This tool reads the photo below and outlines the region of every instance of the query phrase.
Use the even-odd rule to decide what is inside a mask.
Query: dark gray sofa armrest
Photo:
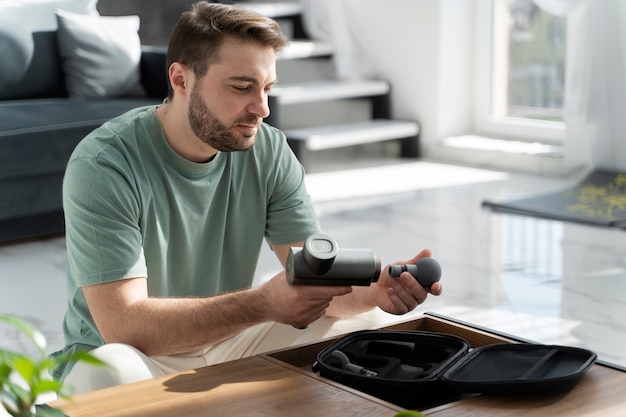
[[[141,80],[148,97],[160,99],[164,99],[167,95],[168,91],[168,84],[166,62],[166,57],[167,47],[142,45],[142,55],[140,64]]]

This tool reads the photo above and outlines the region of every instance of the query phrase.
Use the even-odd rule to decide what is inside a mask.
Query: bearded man
[[[63,190],[68,258],[68,309],[64,319],[65,347],[61,352],[90,351],[112,366],[98,369],[82,363],[58,368],[55,373],[79,393],[225,361],[320,338],[334,317],[347,318],[376,307],[393,314],[405,314],[426,300],[428,293],[441,294],[439,282],[426,290],[407,273],[392,279],[384,267],[380,279],[369,287],[288,285],[284,269],[260,286],[251,286],[263,241],[268,243],[284,267],[290,247],[301,246],[307,237],[322,231],[304,185],[304,170],[289,148],[284,133],[262,122],[269,115],[268,94],[276,82],[276,55],[288,42],[275,21],[243,8],[200,1],[182,15],[171,36],[167,54],[168,96],[162,105],[138,108],[104,124],[81,141],[68,162]],[[432,255],[426,248],[406,263]]]

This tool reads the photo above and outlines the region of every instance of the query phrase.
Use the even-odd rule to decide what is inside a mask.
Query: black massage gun
[[[356,249],[339,249],[336,241],[329,236],[321,233],[309,236],[306,240],[303,248],[294,247],[290,248],[286,264],[286,274],[288,282],[293,285],[320,285],[337,286],[341,285],[354,286],[369,286],[371,282],[377,282],[381,271],[381,260],[372,250]]]
[[[373,282],[378,281],[381,270],[381,262],[379,256],[370,250],[360,249],[339,249],[337,243],[329,235],[319,233],[307,238],[303,248],[291,247],[286,264],[286,274],[288,282],[293,285],[362,286],[368,286]],[[423,286],[428,287],[441,278],[441,268],[438,262],[432,258],[423,258],[413,265],[390,265],[389,270],[390,276],[397,277],[404,271],[411,273]]]

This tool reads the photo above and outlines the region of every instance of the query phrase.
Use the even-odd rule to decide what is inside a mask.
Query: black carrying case
[[[353,332],[341,338],[318,354],[312,369],[322,376],[358,390],[406,408],[414,408],[432,406],[479,394],[524,394],[562,392],[573,388],[580,378],[595,362],[597,357],[595,353],[585,349],[554,345],[502,343],[488,345],[472,349],[464,339],[449,334],[421,331],[374,330]]]

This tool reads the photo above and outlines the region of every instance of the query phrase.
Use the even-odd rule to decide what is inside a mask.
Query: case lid
[[[581,348],[552,345],[524,344],[508,344],[504,343],[484,346],[470,351],[465,357],[454,364],[444,373],[443,379],[448,387],[458,392],[467,393],[517,394],[567,390],[573,387],[584,373],[596,362],[597,356],[594,352]]]

